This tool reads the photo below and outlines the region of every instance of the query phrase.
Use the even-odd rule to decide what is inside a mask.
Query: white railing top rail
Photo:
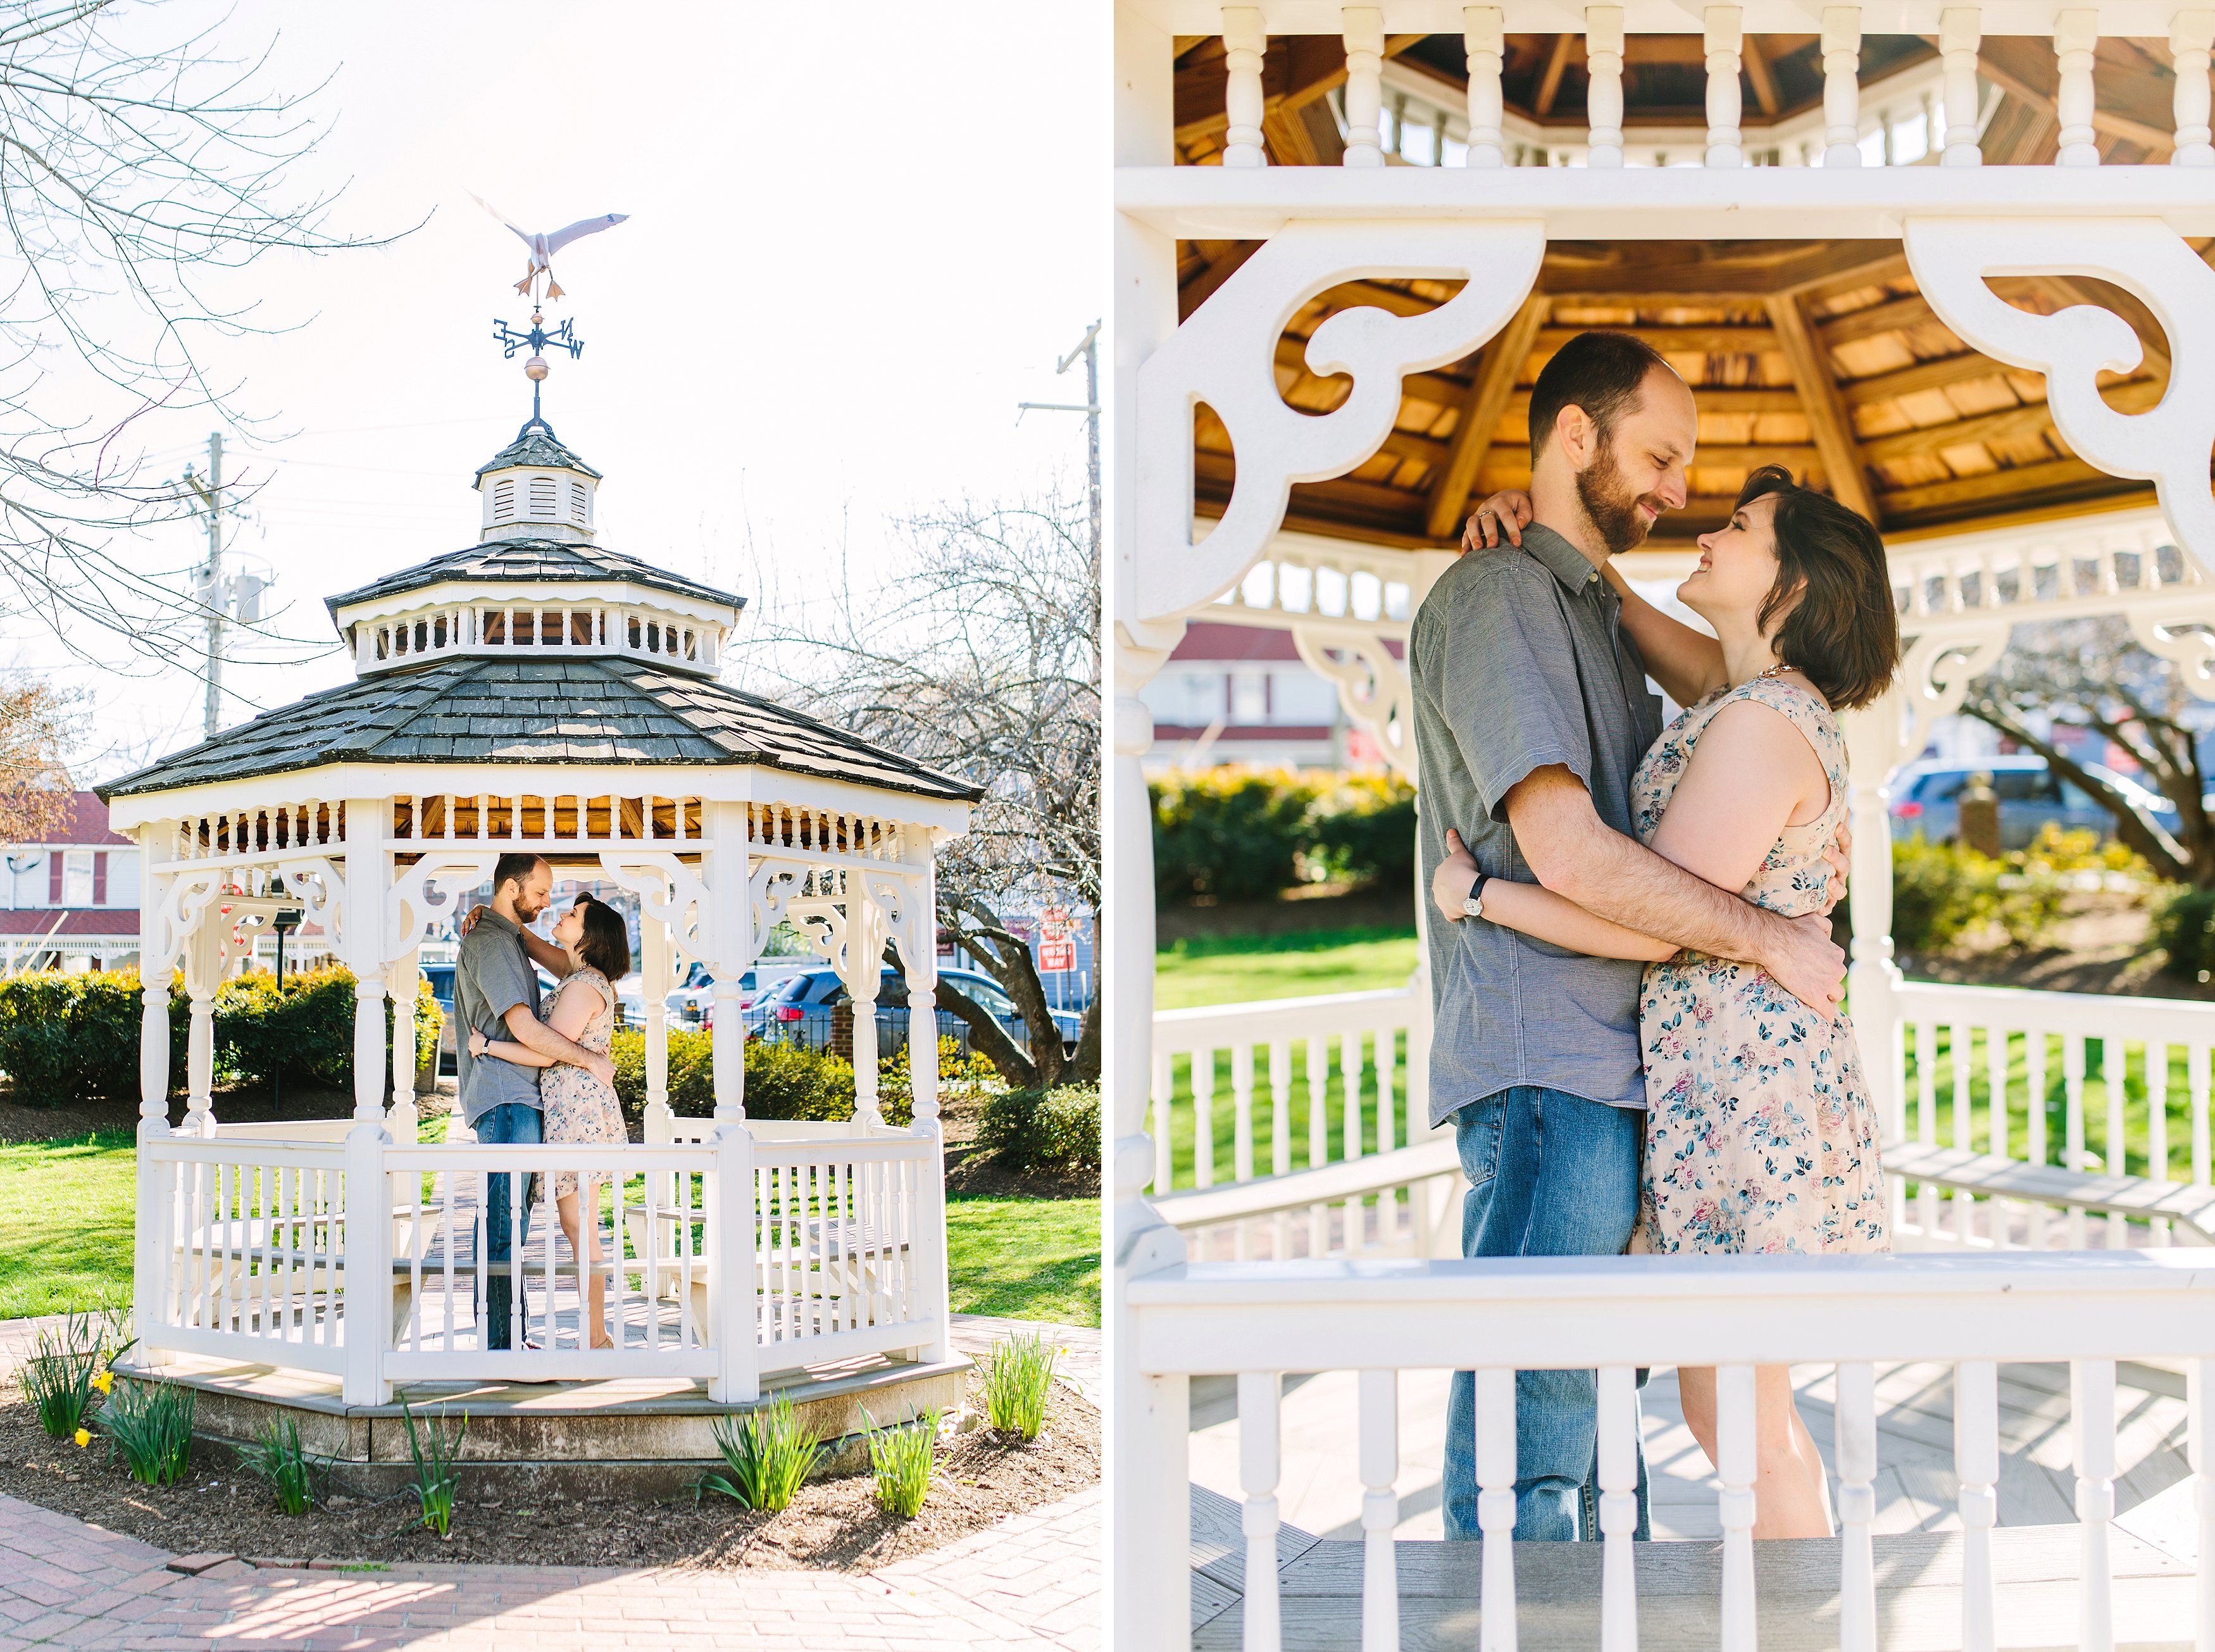
[[[1507,1368],[1583,1368],[1623,1363],[1696,1366],[1901,1360],[2033,1361],[2215,1356],[2215,1267],[2198,1250],[1983,1254],[1916,1253],[1858,1256],[1637,1256],[1459,1261],[1329,1261],[1180,1265],[1132,1280],[1126,1289],[1138,1369],[1156,1374],[1312,1370],[1348,1366],[1368,1369]]]
[[[1894,986],[1904,1023],[1956,1020],[2010,1031],[2072,1034],[2170,1043],[2215,1041],[2215,1003],[2131,996],[2087,994],[1909,980]]]
[[[714,1145],[566,1143],[511,1144],[443,1143],[439,1144],[392,1144],[383,1148],[383,1164],[392,1170],[483,1170],[494,1171],[603,1170],[628,1175],[653,1171],[703,1171],[714,1170],[717,1158]]]
[[[1151,1202],[1164,1219],[1182,1228],[1310,1209],[1317,1203],[1354,1200],[1415,1181],[1456,1173],[1460,1168],[1457,1146],[1451,1136],[1440,1135],[1412,1145],[1328,1163],[1290,1173],[1152,1194]]]
[[[785,1141],[758,1144],[753,1153],[757,1168],[795,1167],[835,1162],[860,1164],[920,1161],[936,1158],[939,1144],[924,1137],[905,1135],[807,1142]]]
[[[162,1137],[139,1144],[138,1152],[153,1162],[317,1169],[343,1170],[346,1151],[342,1141],[293,1142],[240,1138],[209,1139],[195,1136]]]
[[[1401,1023],[1417,1005],[1418,987],[1414,984],[1401,987],[1159,1010],[1155,1013],[1155,1050],[1182,1052],[1201,1045],[1220,1045],[1239,1041],[1257,1042],[1321,1035],[1351,1027]]]

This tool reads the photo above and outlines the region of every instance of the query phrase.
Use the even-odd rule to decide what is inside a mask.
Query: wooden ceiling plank
[[[1780,348],[1772,329],[1759,326],[1639,325],[1625,326],[1574,326],[1546,328],[1539,334],[1534,347],[1548,351],[1557,349],[1584,332],[1597,330],[1627,333],[1665,353],[1758,353]]]
[[[2002,375],[2018,371],[1973,350],[1920,361],[1911,366],[1864,378],[1849,381],[1839,386],[1840,394],[1849,406],[1864,405],[1932,389]]]
[[[1816,341],[1799,298],[1779,294],[1767,301],[1771,323],[1788,363],[1835,498],[1875,524],[1879,519],[1849,414],[1824,351]]]
[[[1844,344],[1939,321],[1927,300],[1918,294],[1911,294],[1825,318],[1815,325],[1825,348],[1833,348]]]
[[[2031,82],[2009,59],[2000,38],[1988,38],[1979,55],[1979,73],[2003,91],[2049,119],[2059,120],[2059,109],[2052,92]],[[2175,149],[2175,133],[2095,105],[2090,121],[2096,131],[2144,144],[2151,158],[2164,160]]]
[[[1936,426],[1918,427],[1862,440],[1862,455],[1872,464],[1935,454],[1951,447],[2042,432],[2066,450],[2067,444],[2052,425],[2050,409],[2043,401]],[[2151,380],[2134,380],[2114,386],[2104,394],[2110,406],[2127,414],[2146,411],[2159,403],[2166,386]]]
[[[1462,408],[1445,464],[1435,473],[1426,510],[1426,528],[1433,537],[1445,537],[1459,526],[1461,513],[1491,442],[1492,434],[1516,388],[1517,375],[1543,326],[1551,302],[1543,294],[1531,294],[1483,353]]]
[[[2063,487],[2079,487],[2109,481],[2120,487],[2133,486],[2127,479],[2117,478],[2076,458],[2068,458],[2015,467],[1887,493],[1883,497],[1887,513],[1897,515],[2019,494],[2030,494]]]

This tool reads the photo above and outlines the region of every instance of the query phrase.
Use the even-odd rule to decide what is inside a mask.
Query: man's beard
[[[1599,458],[1591,465],[1575,474],[1574,482],[1580,504],[1609,556],[1635,549],[1647,538],[1652,525],[1639,513],[1639,506],[1645,503],[1659,515],[1661,505],[1654,496],[1635,494],[1626,486],[1611,443],[1604,445]]]

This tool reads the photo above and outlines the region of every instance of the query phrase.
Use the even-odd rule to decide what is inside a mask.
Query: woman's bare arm
[[[580,1039],[587,1025],[606,1003],[606,998],[596,986],[573,974],[559,987],[547,1023],[554,1031],[572,1041]]]
[[[1566,898],[1537,885],[1519,883],[1496,877],[1486,882],[1482,892],[1483,919],[1586,955],[1657,961],[1675,955],[1676,946],[1599,918]],[[1459,899],[1472,885],[1478,866],[1456,831],[1449,830],[1446,838],[1448,854],[1433,874],[1433,900],[1441,915],[1449,921],[1465,921]]]
[[[1757,701],[1742,700],[1723,707],[1703,729],[1686,771],[1675,789],[1651,846],[1656,853],[1721,889],[1741,890],[1753,879],[1787,825],[1812,822],[1829,803],[1829,777],[1804,734],[1782,713]]]
[[[487,1040],[482,1033],[472,1031],[469,1041],[470,1053],[478,1058],[488,1057],[512,1064],[536,1068],[549,1067],[557,1064],[555,1058],[543,1054],[519,1043],[506,1040]]]

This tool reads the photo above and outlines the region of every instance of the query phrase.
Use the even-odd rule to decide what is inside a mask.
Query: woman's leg
[[[560,1225],[570,1245],[573,1257],[580,1270],[585,1325],[590,1348],[606,1348],[614,1346],[606,1327],[604,1275],[598,1270],[601,1257],[597,1240],[597,1224],[592,1207],[585,1201],[594,1198],[598,1187],[589,1179],[581,1179],[583,1199],[577,1194],[562,1194],[557,1203]]]
[[[1756,1538],[1832,1536],[1825,1477],[1819,1454],[1796,1410],[1788,1366],[1763,1366],[1756,1368]],[[1686,1422],[1712,1464],[1717,1462],[1715,1376],[1714,1367],[1679,1367],[1680,1399]]]

